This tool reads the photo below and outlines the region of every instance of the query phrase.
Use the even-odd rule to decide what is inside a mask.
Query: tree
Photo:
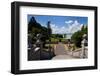
[[[48,32],[49,37],[52,33],[52,30],[50,24],[52,22],[48,21],[47,23],[48,31]]]
[[[75,44],[77,47],[81,47],[82,36],[82,32],[80,31],[75,32],[72,36],[71,39]]]
[[[89,34],[87,33],[89,31],[87,30],[87,26],[84,25],[82,26],[81,30],[76,32],[72,36],[71,39],[74,42],[77,47],[81,47],[81,41],[82,41],[82,38],[84,34]],[[87,37],[89,37],[87,36]],[[88,39],[88,38],[87,39]]]
[[[33,43],[36,41],[36,38],[35,38],[38,33],[42,34],[42,37],[41,39],[44,43],[45,41],[45,40],[49,38],[48,35],[48,28],[41,26],[41,24],[36,21],[34,17],[34,15],[30,20],[28,24],[28,34],[31,34]]]

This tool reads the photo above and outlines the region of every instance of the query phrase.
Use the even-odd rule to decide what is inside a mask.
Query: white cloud
[[[47,27],[47,25],[42,24],[43,27]]]
[[[80,24],[76,19],[73,23],[74,24],[71,24],[68,28],[68,33],[73,33],[79,31],[77,30],[81,30],[81,28],[83,25],[84,24]]]
[[[66,29],[68,28],[64,27],[66,26],[60,27],[54,24],[51,24],[52,32],[53,33],[59,34],[57,33],[61,34],[66,33]]]
[[[66,24],[69,24],[73,22],[72,20],[68,20],[70,21],[65,21]]]
[[[81,30],[81,28],[83,25],[84,24],[80,24],[77,20],[74,21],[70,20],[69,23],[67,21],[67,26],[61,26],[63,27],[53,24],[51,24],[52,32],[52,33],[56,33],[57,35],[57,33],[62,34],[67,33],[65,34],[69,33],[73,33],[79,31],[77,30]]]

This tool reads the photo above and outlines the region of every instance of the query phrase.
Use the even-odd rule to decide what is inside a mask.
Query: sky
[[[88,17],[84,17],[74,16],[56,16],[44,15],[28,15],[28,22],[29,22],[32,16],[35,17],[36,21],[42,25],[43,26],[47,27],[47,23],[48,21],[52,22],[50,23],[53,35],[54,34],[60,34],[73,33],[79,30],[81,30],[81,27],[84,25],[86,25],[87,27],[88,23]]]

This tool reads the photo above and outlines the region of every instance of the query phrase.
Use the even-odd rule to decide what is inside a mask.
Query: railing
[[[88,56],[88,48],[86,46],[84,49],[84,55],[82,52],[82,48],[77,49],[73,51],[70,51],[68,54],[74,57],[79,58],[87,58]]]

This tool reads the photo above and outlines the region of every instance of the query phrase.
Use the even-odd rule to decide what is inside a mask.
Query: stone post
[[[88,35],[84,34],[83,37],[83,39],[81,43],[82,48],[81,53],[81,58],[85,58],[86,57],[85,52],[85,44],[87,43],[86,36]]]
[[[39,51],[40,57],[41,59],[41,55],[43,47],[42,45],[43,45],[41,40],[42,34],[37,34],[36,39],[36,43],[35,44],[36,46],[34,50],[36,51],[34,52]]]

